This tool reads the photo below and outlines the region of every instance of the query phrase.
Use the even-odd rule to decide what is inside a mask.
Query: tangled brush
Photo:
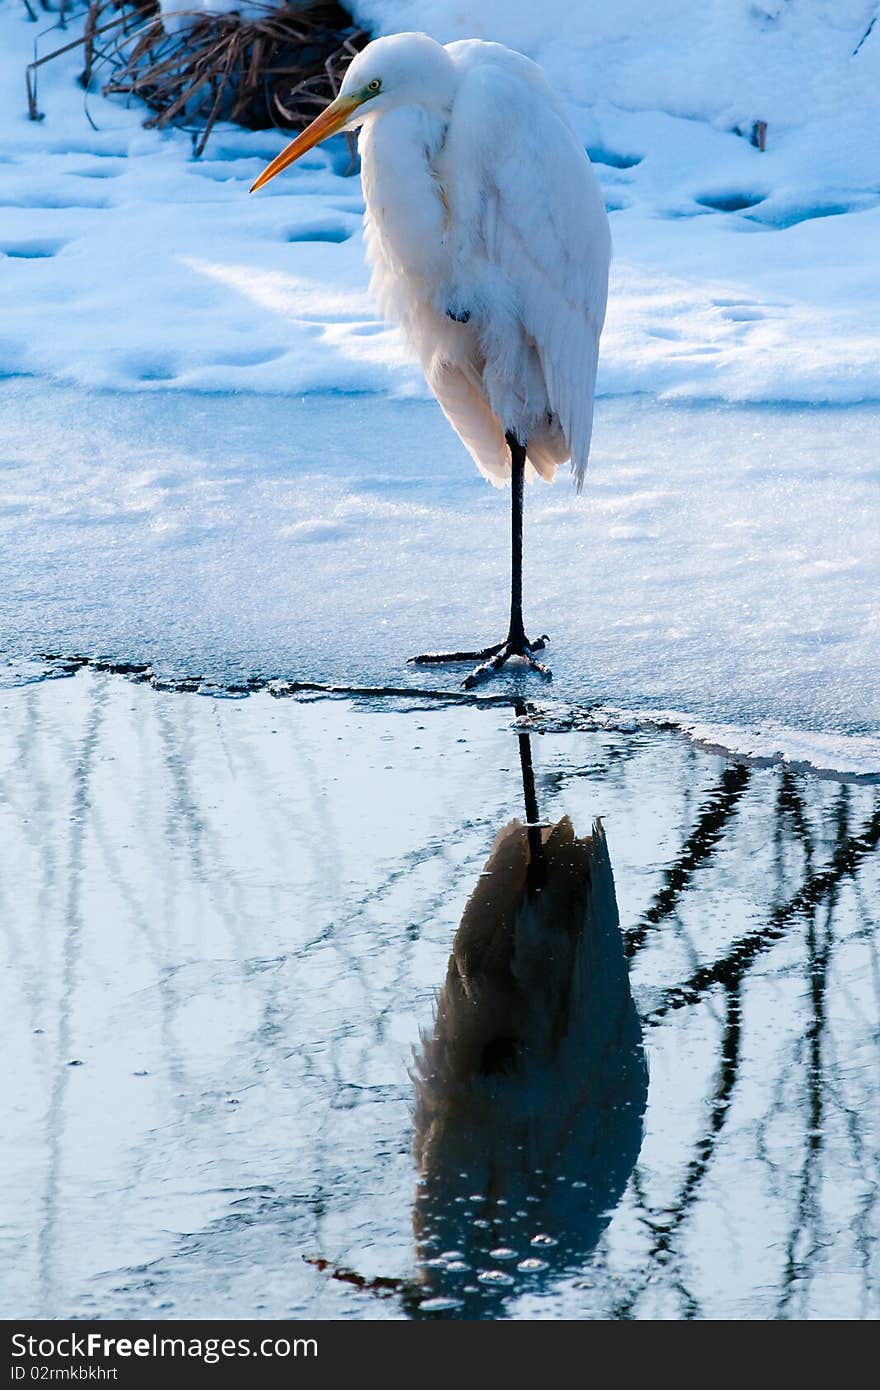
[[[251,129],[303,129],[337,92],[346,66],[371,37],[356,27],[349,13],[334,0],[257,4],[249,3],[245,14],[179,10],[164,16],[157,0],[89,0],[82,37],[36,60],[28,68],[28,94],[31,119],[40,119],[36,96],[36,68],[81,45],[86,56],[80,83],[88,90],[94,76],[104,69],[103,94],[139,97],[152,111],[146,127],[182,126],[193,131],[195,155],[201,155],[217,120],[232,121]]]

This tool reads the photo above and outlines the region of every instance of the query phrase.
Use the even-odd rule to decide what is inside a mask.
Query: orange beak
[[[346,122],[364,99],[359,95],[343,97],[339,96],[295,139],[265,168],[250,189],[251,194],[258,190],[308,151],[338,131]]]

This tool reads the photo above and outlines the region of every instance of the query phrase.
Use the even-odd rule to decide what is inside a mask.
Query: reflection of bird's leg
[[[529,850],[529,861],[527,873],[527,888],[530,893],[541,889],[547,881],[546,862],[538,806],[529,733],[521,732],[518,736]],[[524,703],[518,702],[516,706],[516,714],[521,717],[526,711]]]
[[[522,611],[522,571],[524,484],[526,456],[526,448],[511,431],[505,436],[511,452],[511,601],[509,631],[504,641],[477,652],[428,653],[412,658],[416,664],[441,664],[475,660],[480,663],[462,684],[466,688],[471,688],[501,670],[511,657],[522,657],[530,667],[549,679],[551,675],[549,668],[535,659],[533,653],[543,649],[549,640],[546,634],[532,642],[525,635]]]

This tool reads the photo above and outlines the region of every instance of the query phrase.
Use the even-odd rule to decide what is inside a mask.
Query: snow
[[[357,16],[387,28],[424,27],[444,39],[474,33],[508,42],[539,58],[569,103],[578,130],[593,153],[611,214],[616,260],[600,370],[602,393],[647,391],[680,398],[850,402],[878,398],[875,250],[880,234],[880,30],[851,56],[870,19],[872,4],[813,1],[794,6],[667,0],[662,5],[576,6],[448,5],[363,3]],[[27,121],[22,77],[37,31],[18,0],[0,0],[1,234],[0,373],[30,372],[93,387],[290,392],[326,389],[424,394],[424,385],[392,334],[380,327],[365,292],[358,181],[344,176],[350,157],[342,140],[312,155],[257,197],[246,196],[251,180],[284,143],[283,135],[222,129],[196,163],[184,132],[143,132],[143,110],[88,96],[89,126],[74,53],[39,71],[41,124]],[[762,154],[731,128],[749,131],[756,118],[768,121],[768,149]],[[40,37],[39,52],[48,52],[66,36],[56,30]]]
[[[270,0],[254,0],[253,4],[245,0],[159,0],[159,7],[162,17],[164,29],[169,33],[179,32],[195,16],[237,13],[244,19],[257,18],[270,12],[274,7]]]
[[[510,45],[540,62],[567,101],[588,121],[590,106],[607,104],[623,111],[658,111],[690,121],[708,123],[725,132],[763,118],[770,126],[770,150],[777,128],[802,156],[808,143],[820,142],[810,161],[815,170],[830,161],[836,171],[848,170],[867,187],[879,164],[875,141],[866,140],[856,147],[846,138],[856,131],[868,134],[879,107],[880,35],[872,33],[855,56],[854,52],[877,11],[873,0],[651,0],[619,0],[613,5],[592,0],[573,6],[562,0],[547,0],[539,7],[496,0],[353,0],[353,12],[362,23],[378,33],[421,28],[443,43],[473,36]]]
[[[286,137],[222,127],[197,162],[185,132],[143,130],[144,109],[80,91],[76,51],[40,70],[40,123],[27,120],[22,75],[36,36],[43,54],[70,36],[30,24],[18,0],[0,0],[0,374],[2,386],[3,653],[15,680],[46,650],[151,662],[165,676],[181,671],[223,684],[250,676],[454,689],[454,673],[413,671],[405,658],[426,647],[496,640],[505,617],[505,525],[499,500],[482,485],[393,334],[378,323],[367,292],[360,228],[362,197],[343,141],[314,152],[255,198],[246,189]],[[620,6],[360,4],[357,17],[388,29],[419,24],[443,39],[474,32],[520,46],[546,65],[595,161],[609,207],[616,250],[593,458],[582,500],[560,485],[528,491],[526,621],[553,637],[554,686],[526,692],[572,706],[595,701],[653,716],[667,710],[705,741],[855,774],[878,770],[876,405],[880,326],[876,310],[876,248],[880,231],[880,25],[853,55],[872,15],[870,4],[698,5],[692,0]],[[737,133],[768,121],[765,153]]]

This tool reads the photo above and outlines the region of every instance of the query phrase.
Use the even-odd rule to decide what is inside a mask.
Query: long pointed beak
[[[312,148],[338,131],[363,101],[359,96],[339,96],[295,139],[272,161],[260,175],[250,189],[251,194],[258,190]]]

